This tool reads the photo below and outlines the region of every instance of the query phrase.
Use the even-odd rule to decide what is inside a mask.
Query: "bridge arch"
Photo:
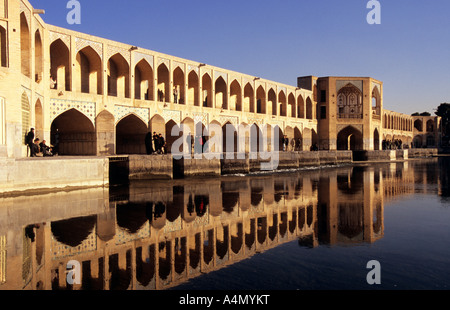
[[[170,97],[171,92],[170,85],[170,77],[169,70],[166,65],[163,63],[158,66],[157,71],[157,75],[158,101],[163,102],[170,102]]]
[[[363,136],[361,132],[357,129],[354,127],[349,125],[340,131],[337,136],[337,149],[340,150],[363,150]]]
[[[223,109],[227,109],[228,107],[228,97],[227,84],[225,80],[224,80],[222,76],[220,76],[216,79],[215,84],[215,107],[218,108]]]
[[[192,70],[188,75],[188,89],[187,102],[192,105],[197,106],[199,106],[199,79],[198,75],[195,70]]]
[[[244,112],[251,112],[251,113],[255,112],[254,103],[254,89],[250,83],[247,83],[244,88],[244,99],[243,108]]]
[[[7,40],[6,29],[0,25],[0,66],[3,67],[7,67],[8,65],[8,53]]]
[[[241,93],[242,93],[240,84],[237,80],[233,80],[233,81],[230,86],[230,99],[229,106],[230,110],[238,111],[242,111],[242,97]]]
[[[212,104],[213,103],[212,96],[212,88],[213,90],[211,77],[208,73],[204,73],[202,77],[202,82],[201,86],[202,92],[202,106],[205,107],[213,107]]]
[[[306,119],[308,119],[312,120],[313,118],[313,104],[309,96],[306,100],[306,116],[305,114]]]
[[[62,113],[54,119],[51,125],[51,134],[52,140],[51,144],[55,146],[56,144],[58,154],[63,155],[96,155],[96,137],[94,124],[92,122],[88,117],[76,109],[72,108]]]
[[[423,132],[423,125],[422,120],[418,119],[414,121],[414,127],[416,130],[421,132],[422,130]]]
[[[287,104],[286,93],[285,95],[284,91],[280,91],[278,95],[279,109],[279,115],[282,116],[287,116]]]
[[[39,29],[38,28],[35,32],[35,80],[38,84],[42,81],[43,77],[44,57],[44,53],[41,33]],[[44,78],[48,78],[47,76]],[[1,43],[0,46],[2,46]]]
[[[238,135],[238,130],[234,125],[229,122],[226,122],[222,127],[222,136],[223,144],[222,151],[228,153],[234,153],[238,152],[238,146],[239,142]]]
[[[50,46],[50,73],[52,77],[56,82],[55,88],[59,90],[71,91],[70,78],[71,74],[70,61],[70,54],[69,49],[65,43],[60,39],[56,39]]]
[[[75,70],[74,74],[76,77],[77,89],[84,93],[91,93],[102,94],[102,62],[100,57],[96,51],[90,46],[86,46],[81,50],[77,53],[76,58]]]
[[[145,137],[148,131],[148,125],[143,121],[135,114],[131,113],[126,116],[119,121],[116,126],[116,154],[146,154],[145,143]]]
[[[273,88],[270,88],[268,92],[268,100],[269,104],[268,105],[271,110],[271,115],[277,115],[277,97],[275,91],[274,92]]]
[[[130,92],[129,69],[130,71],[129,65],[127,61],[120,53],[116,53],[116,54],[110,57],[108,61],[108,66],[107,70],[108,74],[108,95],[112,96],[130,98]]]
[[[295,97],[291,92],[288,97],[288,105],[287,116],[295,118],[296,116],[296,106]]]
[[[32,51],[31,46],[30,29],[28,21],[24,12],[20,13],[20,38],[21,60],[21,73],[26,76],[31,78],[31,59]]]
[[[267,110],[266,98],[266,94],[264,89],[261,85],[257,88],[256,95],[257,100],[256,105],[256,113],[265,114],[266,114]]]
[[[297,118],[305,118],[305,105],[304,100],[301,94],[297,98]]]
[[[178,93],[176,100],[175,99],[175,94],[174,97],[174,103],[181,104],[186,104],[185,93],[185,86],[184,88],[185,82],[185,75],[183,70],[178,66],[177,66],[173,72],[173,84],[176,89]]]
[[[377,128],[376,127],[374,131],[373,138],[374,150],[380,150],[380,136],[379,132]]]
[[[135,98],[142,100],[154,100],[153,92],[154,88],[153,75],[154,75],[152,67],[147,61],[146,59],[141,59],[136,65],[134,70],[135,86]]]
[[[294,138],[295,142],[294,147],[295,147],[295,151],[302,151],[303,149],[303,138],[302,134],[300,130],[296,125],[294,128]]]

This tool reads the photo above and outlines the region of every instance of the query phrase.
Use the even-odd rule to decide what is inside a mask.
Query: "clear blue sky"
[[[297,77],[306,75],[325,76],[368,76],[384,81],[384,105],[387,109],[409,114],[427,111],[433,114],[434,110],[441,102],[450,102],[450,0],[381,0],[381,25],[369,25],[366,21],[368,0],[224,0],[81,0],[81,25],[69,25],[65,19],[69,11],[66,7],[68,0],[31,0],[33,7],[47,11],[42,17],[46,23],[184,58],[295,86]]]

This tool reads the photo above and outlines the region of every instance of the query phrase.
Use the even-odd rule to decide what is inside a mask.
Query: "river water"
[[[160,181],[142,181],[119,187],[80,190],[0,199],[0,290],[18,289],[137,290],[343,290],[449,290],[450,268],[450,157],[390,163],[363,163],[355,165],[333,166],[275,173],[228,176],[218,178]],[[67,276],[69,261],[76,262],[71,283]]]

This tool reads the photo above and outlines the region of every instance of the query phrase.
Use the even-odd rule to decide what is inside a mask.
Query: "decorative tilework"
[[[66,45],[69,50],[70,50],[70,45],[71,47],[70,41],[70,37],[71,36],[60,33],[51,31],[49,31],[50,42],[52,43],[58,39],[61,39]]]
[[[261,125],[265,123],[265,120],[260,118],[247,118],[249,124],[252,124]]]
[[[181,124],[181,111],[171,110],[163,110],[162,112],[162,116],[166,122],[166,124],[169,120],[173,120],[175,123],[180,124]]]
[[[192,226],[195,227],[202,227],[208,224],[209,224],[209,207],[207,210],[207,213],[202,216],[201,217],[197,216],[192,223]]]
[[[146,221],[142,227],[136,233],[132,234],[124,229],[120,228],[117,229],[116,234],[116,244],[123,244],[127,243],[131,241],[147,238],[150,236],[150,226],[149,221]]]
[[[173,69],[176,69],[176,67],[180,67],[180,68],[184,73],[185,69],[185,64],[181,63],[182,62],[173,61]]]
[[[108,45],[106,49],[106,54],[107,59],[108,59],[116,54],[121,54],[123,57],[127,62],[129,65],[130,59],[130,51],[126,49],[120,47]]]
[[[188,65],[188,72],[191,73],[189,72],[194,71],[198,74],[197,75],[199,74],[199,70],[198,66],[190,65]]]
[[[170,60],[163,58],[159,57],[158,60],[158,66],[162,64],[165,64],[168,69],[170,69]]]
[[[76,52],[77,53],[81,50],[87,46],[89,46],[95,50],[101,59],[103,59],[103,45],[100,43],[88,40],[87,39],[75,38]]]
[[[172,232],[179,231],[182,229],[182,220],[180,216],[173,222],[167,221],[166,222],[163,229],[164,233],[168,233]]]
[[[243,79],[242,77],[242,87],[245,87],[248,83],[253,87],[254,84],[252,80],[248,78],[244,77]]]
[[[209,114],[207,113],[193,113],[194,123],[197,124],[197,123],[208,124],[209,122]]]
[[[338,132],[338,133],[343,129],[349,126],[352,127],[353,127],[358,130],[362,133],[363,131],[363,125],[361,124],[337,124],[336,127],[336,132]]]
[[[85,253],[97,250],[97,240],[96,229],[94,228],[87,238],[81,242],[81,244],[75,247],[69,246],[58,241],[52,236],[51,245],[51,251],[52,259],[55,260],[63,258],[81,254],[81,253]]]
[[[231,116],[220,116],[219,118],[220,122],[222,125],[228,122],[229,122],[233,125],[238,125],[239,123],[239,117]]]
[[[227,84],[228,82],[228,75],[226,73],[218,71],[214,71],[214,77],[216,80],[220,77],[222,77]]]
[[[93,102],[74,101],[61,99],[50,99],[50,122],[52,122],[56,117],[65,112],[71,109],[75,109],[83,114],[90,119],[95,126],[96,108],[96,104]]]
[[[153,70],[154,62],[154,57],[151,55],[146,54],[138,52],[135,52],[135,58],[134,56],[135,62],[136,64],[140,62],[143,59],[145,59]]]
[[[122,119],[127,116],[131,114],[134,114],[140,118],[146,124],[148,124],[150,119],[150,109],[148,108],[141,108],[126,106],[116,105],[114,108],[114,115],[116,122],[116,124]]]

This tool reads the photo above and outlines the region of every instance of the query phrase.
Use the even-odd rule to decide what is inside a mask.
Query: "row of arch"
[[[20,34],[21,66],[21,73],[27,77],[32,78],[32,70],[31,66],[33,56],[35,65],[34,70],[35,75],[34,78],[35,82],[40,83],[43,77],[44,60],[43,56],[44,52],[42,40],[42,34],[40,29],[38,29],[32,34],[30,30],[29,22],[24,11],[20,15]],[[3,67],[8,67],[8,55],[7,36],[4,28],[0,26],[1,42],[1,63]],[[32,35],[34,36],[34,47],[32,44]]]
[[[421,132],[425,131],[431,133],[433,133],[435,130],[435,122],[433,119],[429,119],[426,123],[425,130],[423,126],[424,125],[422,119],[416,119],[414,122],[414,127],[417,131]]]
[[[165,63],[161,63],[156,69],[144,58],[137,62],[132,72],[128,61],[119,53],[113,54],[104,65],[99,53],[90,46],[86,46],[77,53],[75,62],[72,70],[69,47],[61,39],[57,39],[50,44],[50,74],[56,83],[55,89],[69,91],[74,90],[86,93],[101,94],[105,92],[111,96],[168,102],[256,113],[311,119],[315,117],[313,102],[309,96],[295,95],[282,90],[278,91],[270,87],[268,91],[262,86],[256,88],[249,82],[242,86],[239,81],[233,80],[228,86],[228,81],[221,76],[214,79],[209,72],[199,75],[196,70],[192,70],[187,74],[178,66],[171,72]],[[34,71],[36,82],[40,83],[43,78],[43,57],[44,53],[41,30],[37,29],[34,34],[34,49],[32,45],[30,26],[26,15],[24,11],[20,15],[21,69],[22,74],[31,78],[31,60],[33,56],[35,65]],[[7,34],[5,28],[0,26],[1,44],[1,66],[7,66]],[[104,90],[103,78],[107,79],[106,84],[108,89]],[[174,96],[173,88],[177,88],[178,96]],[[130,79],[134,79],[134,83],[130,83]],[[106,72],[105,78],[102,71]],[[130,89],[133,84],[135,89]]]
[[[160,284],[170,283],[173,275],[176,279],[183,279],[189,269],[191,276],[206,270],[213,270],[217,266],[233,257],[238,261],[245,255],[251,254],[258,248],[270,247],[274,244],[292,239],[296,236],[312,236],[313,216],[314,208],[310,206],[304,208],[299,208],[292,211],[292,218],[288,219],[287,212],[272,215],[270,220],[268,216],[259,217],[249,220],[249,230],[240,222],[212,228],[187,236],[182,236],[157,242],[145,243],[135,248],[135,270],[133,267],[131,251],[127,246],[126,251],[113,252],[104,258],[100,256],[100,260],[107,260],[110,274],[106,275],[101,272],[95,273],[83,270],[82,287],[95,287],[99,289],[104,289],[105,282],[109,285],[108,289],[128,289],[131,283],[131,279],[135,276],[138,283],[146,288],[155,285],[155,277]],[[61,223],[55,222],[51,223],[53,236],[57,238],[65,238],[64,234],[68,235],[69,227],[76,230],[76,234],[81,235],[80,228],[72,223],[66,229],[62,225],[67,224],[67,220]],[[78,222],[89,220],[91,227],[86,227],[88,235],[95,227],[95,217],[79,218]],[[51,280],[54,290],[65,286],[65,282],[56,277]],[[145,213],[140,212],[139,221],[145,220]],[[83,266],[92,262],[93,260],[83,261]],[[110,281],[104,281],[106,276]]]
[[[289,139],[288,149],[298,151],[310,150],[312,146],[319,144],[318,134],[314,129],[306,128],[301,129],[295,126],[287,126],[283,129],[276,125],[264,127],[260,125],[242,123],[233,125],[229,122],[221,123],[215,119],[207,123],[195,122],[192,118],[186,117],[180,124],[171,119],[167,121],[160,115],[156,114],[150,119],[148,123],[132,112],[119,120],[116,120],[113,114],[105,110],[98,114],[94,122],[77,109],[70,109],[56,117],[51,124],[51,143],[55,146],[55,135],[58,134],[59,146],[59,155],[94,155],[101,154],[105,155],[120,154],[146,154],[145,139],[147,133],[152,132],[161,133],[165,139],[166,145],[165,149],[167,153],[171,153],[172,147],[183,135],[182,128],[187,129],[193,140],[193,149],[186,150],[187,144],[183,144],[175,151],[188,152],[193,152],[198,142],[197,138],[202,138],[202,152],[258,152],[263,150],[283,150],[281,139],[285,136]],[[337,136],[337,150],[363,150],[363,136],[361,131],[350,125],[340,130]],[[42,104],[38,98],[34,107],[36,135],[42,139],[43,135],[43,109]],[[23,92],[22,99],[22,112],[23,132],[24,137],[31,121],[31,110],[27,95]],[[380,150],[380,133],[376,128],[373,133],[373,150]],[[219,133],[220,139],[208,145],[206,142]]]
[[[383,128],[388,129],[398,130],[405,131],[413,131],[413,123],[412,119],[405,116],[398,116],[390,114],[384,114],[383,121]]]
[[[276,125],[265,128],[256,124],[244,124],[235,125],[228,122],[222,124],[215,120],[208,123],[195,123],[192,118],[187,117],[179,124],[171,119],[167,121],[161,116],[157,114],[152,117],[148,124],[138,116],[132,113],[117,121],[112,114],[105,110],[98,115],[94,123],[83,114],[74,108],[63,113],[54,119],[51,126],[51,132],[52,138],[58,131],[59,139],[59,155],[94,155],[98,152],[102,154],[146,154],[145,140],[148,133],[161,134],[165,139],[165,151],[171,154],[173,145],[174,150],[186,153],[194,150],[185,149],[189,144],[177,144],[177,139],[184,139],[183,128],[188,130],[193,140],[192,148],[198,143],[198,138],[202,139],[202,153],[210,152],[214,153],[227,152],[258,152],[263,150],[282,150],[281,140],[285,134],[290,140],[295,141],[299,150],[309,149],[310,145],[318,142],[318,135],[314,129],[304,128],[302,133],[298,127],[287,127],[283,130]],[[221,137],[212,142],[216,135]],[[207,143],[211,138],[211,144]]]
[[[108,59],[106,66],[107,90],[107,95],[128,98],[132,97],[130,78],[134,78],[134,99],[150,100],[232,110],[310,119],[314,118],[313,103],[309,95],[306,99],[301,95],[296,96],[292,93],[286,94],[284,90],[277,92],[271,87],[267,93],[264,87],[260,86],[255,90],[253,85],[249,81],[244,87],[235,79],[228,85],[226,78],[219,76],[214,80],[209,72],[205,72],[200,76],[196,70],[192,70],[186,75],[179,65],[171,72],[165,63],[161,63],[155,71],[149,62],[144,58],[137,62],[131,75],[129,63],[120,53],[116,53]],[[90,46],[86,46],[77,53],[75,65],[73,71],[73,82],[76,89],[84,93],[103,94],[102,71],[102,60],[96,51]],[[57,89],[71,90],[70,79],[70,50],[60,38],[50,45],[51,69],[51,75],[57,80]],[[176,98],[173,88],[177,90]]]

